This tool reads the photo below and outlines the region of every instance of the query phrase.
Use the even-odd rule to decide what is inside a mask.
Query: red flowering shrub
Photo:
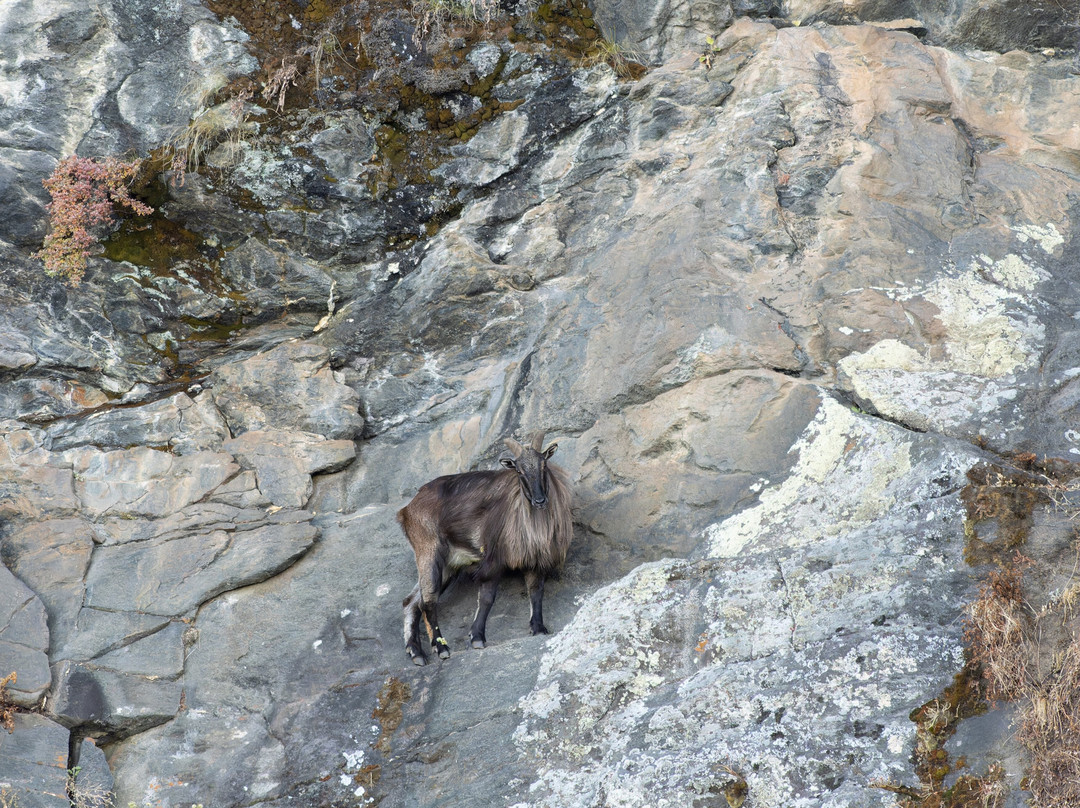
[[[53,200],[48,206],[52,228],[41,249],[33,255],[42,260],[47,274],[63,277],[73,284],[81,281],[91,249],[98,243],[100,230],[114,221],[117,205],[125,206],[142,215],[149,215],[154,209],[129,195],[128,186],[141,166],[141,160],[125,162],[111,156],[100,162],[94,159],[71,156],[60,162],[50,177],[42,181]]]

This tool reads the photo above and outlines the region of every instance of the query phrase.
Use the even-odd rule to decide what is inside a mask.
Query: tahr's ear
[[[502,467],[509,469],[516,470],[515,459],[511,452],[503,452],[499,457],[498,461]]]
[[[550,459],[556,452],[558,445],[557,443],[553,443],[544,451],[544,455],[545,459]]]

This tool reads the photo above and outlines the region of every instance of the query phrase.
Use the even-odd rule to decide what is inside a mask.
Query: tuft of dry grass
[[[486,25],[499,15],[499,0],[414,0],[413,13],[417,22],[415,27],[414,38],[417,43],[424,41],[433,33],[438,35],[449,22]]]
[[[0,679],[0,725],[10,733],[14,732],[14,716],[15,708],[7,696],[6,689],[9,684],[13,684],[17,679],[17,675],[15,671]]]
[[[1033,562],[1016,551],[1011,562],[991,572],[980,590],[979,597],[969,606],[965,639],[975,661],[981,665],[987,685],[987,697],[993,701],[1003,700],[1011,701],[1014,694],[1030,686],[1035,675],[1031,663],[1036,651],[1031,646],[1031,634],[1036,616],[1024,599],[1022,586],[1023,572]]]
[[[581,62],[587,67],[591,67],[606,63],[620,79],[640,79],[646,70],[643,57],[634,50],[619,43],[605,38],[598,39],[592,49]]]
[[[96,785],[80,785],[78,781],[78,769],[68,771],[66,789],[71,808],[113,808],[115,799],[113,793],[105,787]]]
[[[967,639],[983,670],[990,698],[1017,703],[1020,713],[1017,738],[1026,751],[1030,762],[1024,786],[1032,796],[1032,804],[1044,808],[1075,808],[1080,805],[1080,636],[1075,632],[1057,652],[1047,639],[1057,635],[1062,613],[1068,606],[1062,600],[1036,612],[1024,601],[1024,570],[1033,563],[1017,553],[1012,562],[993,572],[969,610]]]

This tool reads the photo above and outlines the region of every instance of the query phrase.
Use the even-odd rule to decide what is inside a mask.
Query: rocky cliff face
[[[76,795],[113,788],[120,806],[364,805],[723,806],[888,806],[933,780],[911,766],[929,743],[912,712],[940,701],[964,668],[962,616],[984,570],[970,566],[973,517],[959,497],[972,466],[1033,454],[1075,460],[1080,351],[1077,223],[1080,79],[1072,57],[1080,20],[1061,3],[787,3],[550,3],[479,29],[443,24],[424,45],[411,16],[360,3],[339,19],[317,2],[305,7],[58,1],[9,4],[0,14],[0,295],[0,676],[17,672],[4,697],[19,707],[0,739],[0,794],[23,807],[65,805],[65,767],[79,765]],[[504,582],[483,651],[465,650],[475,588],[464,580],[448,595],[443,627],[455,655],[415,670],[402,650],[399,602],[415,581],[413,558],[393,515],[428,478],[492,464],[504,435],[547,431],[575,485],[575,543],[562,578],[548,585],[548,638],[527,636],[528,605],[519,578]],[[180,183],[147,186],[159,213],[141,230],[126,222],[77,287],[50,280],[30,256],[47,231],[42,180],[66,154],[149,153],[215,108],[234,113]],[[999,711],[942,747],[977,774],[1000,762],[1015,805],[1024,763]],[[306,50],[310,75],[269,98],[253,93],[275,44],[335,49],[337,66]],[[1069,521],[1041,519],[1046,558],[1065,559]],[[650,68],[622,70],[622,48],[596,49],[598,29]]]

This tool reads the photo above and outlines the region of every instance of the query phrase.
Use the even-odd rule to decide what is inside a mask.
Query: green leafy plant
[[[61,277],[73,284],[82,280],[91,251],[99,244],[101,232],[115,221],[117,209],[125,207],[141,215],[149,215],[154,209],[129,195],[129,187],[142,165],[141,159],[127,162],[111,157],[101,160],[72,156],[61,161],[53,172],[43,183],[53,199],[47,207],[50,215],[51,231],[44,241],[43,249],[32,255],[43,262],[47,274]]]
[[[699,57],[699,62],[708,69],[712,67],[712,62],[714,55],[722,49],[717,45],[714,37],[710,36],[706,38],[706,49]]]

